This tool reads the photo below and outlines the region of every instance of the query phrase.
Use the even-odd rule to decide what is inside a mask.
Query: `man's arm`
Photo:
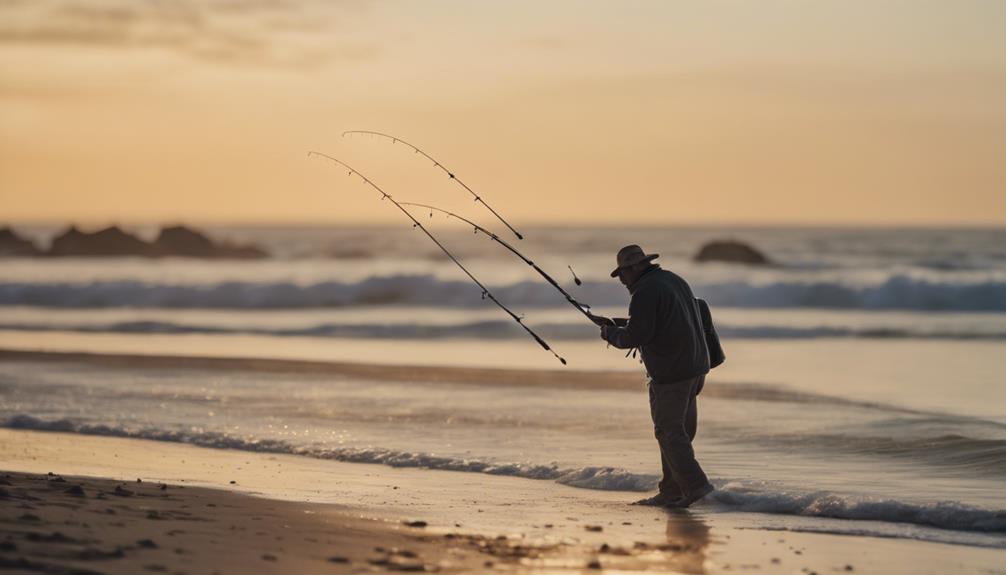
[[[639,347],[651,341],[655,334],[659,294],[658,290],[651,289],[640,291],[633,295],[629,309],[629,317],[624,326],[614,326],[603,328],[602,336],[613,346],[620,349],[627,349]]]
[[[611,318],[595,315],[588,312],[588,314],[592,322],[599,327],[604,326],[612,326],[625,327],[628,321],[628,318]]]

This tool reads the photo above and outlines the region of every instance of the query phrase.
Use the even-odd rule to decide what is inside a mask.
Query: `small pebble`
[[[277,557],[271,554],[263,554],[262,556],[261,554],[261,559],[268,561],[277,561]]]
[[[422,520],[418,520],[414,521],[403,521],[403,524],[409,527],[422,528],[427,527],[428,523]]]
[[[341,556],[332,556],[327,559],[327,561],[333,563],[346,564],[350,563],[349,558]]]
[[[592,532],[599,532],[603,531],[603,527],[599,525],[587,525],[586,527],[585,525],[585,530]]]
[[[586,567],[590,569],[594,569],[599,570],[602,568],[601,564],[598,560],[594,559],[589,562]]]

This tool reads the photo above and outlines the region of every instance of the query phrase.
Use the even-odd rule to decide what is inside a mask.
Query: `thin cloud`
[[[223,62],[274,65],[300,65],[336,59],[360,59],[374,57],[377,47],[335,42],[330,38],[340,22],[355,17],[362,8],[359,3],[345,4],[338,2],[296,2],[292,0],[156,0],[141,2],[134,0],[106,0],[86,3],[70,0],[23,2],[7,0],[0,3],[0,44],[90,46],[119,50],[159,49],[177,53],[197,59]]]

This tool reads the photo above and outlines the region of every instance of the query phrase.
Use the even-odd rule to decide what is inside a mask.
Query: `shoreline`
[[[49,361],[74,362],[113,368],[181,368],[228,371],[237,370],[265,373],[291,373],[333,375],[385,381],[409,381],[443,383],[477,383],[483,385],[526,387],[544,386],[569,389],[608,390],[643,390],[644,379],[639,373],[622,371],[548,370],[496,368],[476,368],[455,366],[374,364],[375,363],[295,359],[154,354],[22,350],[0,348],[0,361]]]
[[[357,572],[364,570],[409,570],[465,572],[492,570],[594,572],[599,569],[693,573],[713,573],[755,570],[766,573],[808,573],[861,572],[906,573],[946,572],[1001,573],[1005,550],[856,535],[772,530],[759,514],[720,513],[702,506],[683,512],[627,505],[639,494],[581,490],[548,482],[509,477],[317,460],[291,455],[264,454],[134,439],[0,429],[0,467],[25,477],[2,487],[9,496],[27,482],[30,500],[0,497],[0,544],[0,559],[10,566],[21,559],[40,562],[39,555],[88,557],[81,566],[99,573],[132,573],[136,566],[160,564],[173,573],[197,566],[200,571],[284,573]],[[137,547],[141,538],[156,542],[161,563],[150,563],[151,549]],[[85,498],[63,491],[80,482]],[[329,563],[329,556],[344,556],[350,563]],[[90,542],[78,549],[60,539]],[[238,555],[246,569],[229,569]],[[114,495],[120,484],[135,496]],[[404,521],[423,521],[424,527],[408,527]],[[54,483],[50,471],[67,481]],[[134,555],[146,563],[125,561]],[[219,507],[206,514],[210,501]],[[26,512],[40,520],[21,519]],[[314,536],[319,529],[330,539]],[[100,513],[111,507],[116,515]]]

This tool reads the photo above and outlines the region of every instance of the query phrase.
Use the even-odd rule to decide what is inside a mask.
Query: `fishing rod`
[[[482,232],[489,239],[498,243],[529,265],[564,296],[568,302],[589,319],[593,320],[593,316],[588,310],[590,306],[579,302],[558,284],[554,279],[531,260],[525,256],[510,244],[491,231],[470,220],[455,213],[431,205],[407,202],[400,202],[404,206],[412,206],[426,209],[438,212],[457,219],[473,227],[476,234]]]
[[[421,230],[482,290],[482,297],[489,299],[514,319],[528,334],[532,336],[543,349],[552,353],[563,365],[567,364],[566,360],[560,356],[537,334],[523,323],[522,317],[516,314],[503,304],[439,241],[433,236],[431,232],[416,219],[403,205],[361,173],[342,161],[321,152],[309,151],[308,156],[318,156],[329,160],[347,169],[350,176],[355,175],[359,177],[367,184],[372,187],[382,195],[382,200],[386,199],[390,201],[413,222],[413,227]]]
[[[347,134],[363,134],[381,137],[390,140],[394,143],[401,143],[430,160],[435,166],[447,174],[449,178],[455,181],[470,193],[475,199],[477,203],[482,203],[494,216],[511,230],[517,238],[522,240],[523,236],[489,205],[475,192],[452,172],[431,156],[416,146],[399,138],[381,132],[360,130],[349,130],[342,133],[344,138]]]

